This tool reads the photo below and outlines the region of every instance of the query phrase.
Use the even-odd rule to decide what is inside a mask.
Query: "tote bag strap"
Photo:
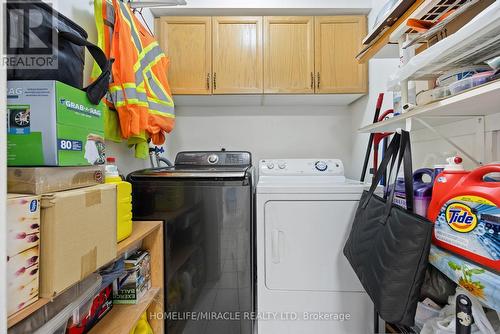
[[[390,161],[393,161],[392,166],[398,154],[398,152],[400,147],[401,135],[396,133],[393,138],[379,167],[372,181],[372,184],[368,192],[368,195],[362,205],[363,209],[366,208],[376,189],[382,179],[385,172],[388,166]]]
[[[100,76],[92,83],[87,87],[83,89],[86,92],[89,99],[93,104],[97,105],[106,94],[108,90],[111,74],[111,67],[112,61],[108,60],[102,49],[78,35],[70,32],[62,31],[58,31],[58,36],[76,45],[86,47],[100,68],[101,72]]]
[[[413,187],[412,166],[410,137],[408,132],[402,130],[398,161],[396,171],[396,175],[398,174],[402,163],[403,165],[404,178],[405,186],[405,194],[406,206],[408,211],[413,211],[413,204],[414,200]],[[395,194],[395,185],[391,190],[389,198],[387,199],[385,212],[386,212],[385,218],[386,216],[385,222],[389,218],[391,211],[393,207],[393,202]]]

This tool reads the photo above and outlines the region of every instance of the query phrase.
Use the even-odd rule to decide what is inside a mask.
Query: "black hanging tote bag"
[[[413,193],[411,151],[408,131],[395,135],[373,180],[370,190],[364,192],[360,201],[349,237],[344,248],[344,253],[369,296],[381,318],[390,323],[413,326],[417,305],[419,299],[421,287],[424,281],[430,247],[433,224],[425,218],[413,213]],[[404,168],[406,200],[408,210],[393,204],[394,192],[394,186],[387,200],[378,196],[374,193],[388,166],[391,161],[390,175],[397,164],[396,176],[403,162]]]
[[[9,0],[7,4],[7,55],[10,60],[7,63],[7,74],[8,80],[56,80],[86,91],[87,95],[92,103],[97,104],[107,92],[111,73],[111,62],[99,47],[87,41],[88,34],[84,29],[70,19],[59,13],[46,3],[37,0],[21,1]],[[86,47],[101,69],[102,73],[89,87],[83,88],[85,55]]]

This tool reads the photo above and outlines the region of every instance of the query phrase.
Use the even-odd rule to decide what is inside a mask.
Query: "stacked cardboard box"
[[[9,193],[8,210],[8,289],[9,316],[41,297],[51,298],[59,294],[116,258],[116,185],[104,183],[104,145],[103,132],[104,124],[103,105],[92,105],[84,92],[56,81],[10,81],[8,101],[8,165],[8,189]]]
[[[21,195],[9,194],[7,204],[8,208],[7,215],[7,310],[9,316],[27,306],[38,300],[39,292],[39,265],[40,215],[40,196]]]

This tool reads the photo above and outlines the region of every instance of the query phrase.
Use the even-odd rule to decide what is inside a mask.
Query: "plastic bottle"
[[[138,322],[134,328],[130,331],[130,334],[153,334],[153,331],[148,321],[146,312],[144,312],[141,316]]]
[[[414,172],[413,177],[414,199],[414,212],[419,215],[426,217],[428,208],[431,201],[434,181],[434,170],[430,168],[424,168],[418,170]],[[426,182],[422,179],[424,175],[428,175],[430,178],[430,182]]]
[[[434,173],[433,169],[427,168],[421,169],[414,172],[413,177],[414,201],[414,212],[422,216],[427,216],[427,209],[431,200],[432,194],[432,189],[434,181]],[[388,187],[386,195],[387,197],[389,194],[391,189],[395,186],[394,198],[393,203],[404,208],[407,208],[406,203],[406,193],[404,175],[401,171],[396,180],[395,185],[394,184]],[[431,182],[423,182],[423,175],[429,175]]]
[[[440,203],[438,199],[445,197],[451,186],[456,184],[462,178],[470,172],[464,170],[462,163],[462,158],[458,156],[446,158],[447,164],[443,165],[439,165],[440,171],[435,171],[435,178],[431,202],[428,209],[428,217],[433,223],[437,217],[437,213],[440,208]],[[430,215],[431,212],[436,214],[434,215]]]
[[[500,185],[496,182],[487,182],[484,177],[493,173],[500,173],[500,164],[486,165],[469,172],[459,168],[456,163],[451,163],[449,167],[439,174],[435,183],[432,200],[428,212],[428,219],[435,223],[433,235],[433,243],[456,254],[460,255],[494,271],[500,271],[500,212]]]
[[[132,185],[128,182],[122,180],[119,173],[116,163],[116,157],[109,157],[106,159],[105,174],[105,182],[116,184],[117,188],[117,241],[119,242],[130,236],[132,232]]]

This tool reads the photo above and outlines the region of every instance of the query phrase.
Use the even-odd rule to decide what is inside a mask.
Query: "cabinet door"
[[[331,16],[327,17],[315,17],[315,56],[316,78],[316,93],[363,93],[367,91],[367,66],[364,64],[359,64],[355,58],[361,46],[362,40],[366,34],[366,18],[363,16]]]
[[[211,94],[211,70],[212,60],[211,17],[162,17],[160,20],[160,43],[170,60],[169,77],[169,83],[172,90],[173,94]]]
[[[262,48],[262,17],[213,17],[213,94],[238,94],[259,93],[263,93],[263,68],[262,63],[263,59]]]
[[[313,45],[314,41],[313,17],[293,17],[280,16],[276,17],[264,17],[264,93],[314,93],[314,49]]]

